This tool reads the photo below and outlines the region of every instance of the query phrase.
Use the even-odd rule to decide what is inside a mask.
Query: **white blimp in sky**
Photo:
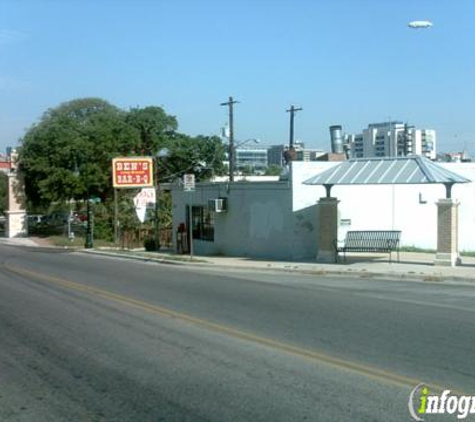
[[[422,29],[429,28],[433,26],[433,23],[429,21],[412,21],[408,23],[408,26],[411,28],[418,29]]]

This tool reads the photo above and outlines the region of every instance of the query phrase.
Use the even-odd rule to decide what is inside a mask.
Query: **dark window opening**
[[[214,213],[209,207],[205,206],[192,206],[192,222],[193,238],[199,240],[214,241]]]

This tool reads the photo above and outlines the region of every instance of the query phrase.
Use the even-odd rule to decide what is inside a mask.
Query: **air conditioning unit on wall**
[[[209,208],[213,211],[217,213],[226,212],[227,210],[227,198],[217,198],[215,199],[210,199],[208,202]]]

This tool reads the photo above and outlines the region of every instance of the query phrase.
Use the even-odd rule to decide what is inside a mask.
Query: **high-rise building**
[[[427,129],[418,129],[398,121],[388,122],[370,124],[368,128],[364,129],[362,134],[353,135],[349,135],[348,139],[351,146],[351,158],[371,157],[404,156],[414,154],[421,155],[433,160],[436,158],[436,134],[435,130]]]
[[[284,145],[272,145],[267,149],[268,165],[272,165],[283,166],[284,164],[284,152],[286,148]]]
[[[264,148],[237,148],[235,156],[235,165],[237,169],[241,170],[247,167],[249,167],[257,171],[262,171],[266,169],[268,165],[268,150]]]

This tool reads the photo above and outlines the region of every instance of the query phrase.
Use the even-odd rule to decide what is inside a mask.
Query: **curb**
[[[419,274],[395,273],[373,272],[365,270],[345,270],[311,269],[299,268],[298,265],[288,265],[288,268],[279,266],[257,267],[247,267],[232,265],[218,264],[204,260],[196,261],[175,260],[164,257],[148,257],[129,254],[121,254],[108,251],[92,250],[79,250],[76,252],[82,252],[94,255],[128,259],[139,261],[186,267],[195,267],[232,270],[237,271],[276,272],[305,274],[310,275],[321,275],[341,277],[345,276],[368,279],[375,278],[383,279],[393,281],[408,281],[438,284],[446,283],[471,284],[475,284],[475,277],[471,278],[450,275],[436,274]]]

